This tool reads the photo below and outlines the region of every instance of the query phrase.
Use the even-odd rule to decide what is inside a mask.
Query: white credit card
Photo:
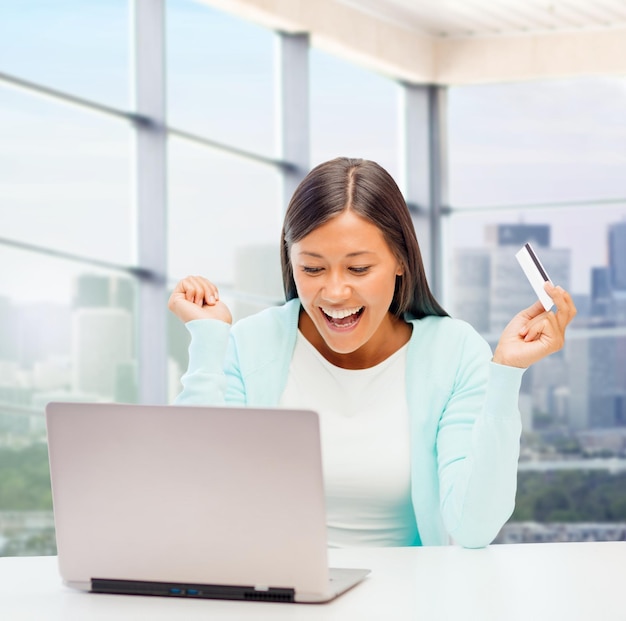
[[[529,243],[526,243],[515,255],[526,276],[546,311],[550,310],[554,303],[551,297],[544,291],[544,283],[550,281],[548,274]]]

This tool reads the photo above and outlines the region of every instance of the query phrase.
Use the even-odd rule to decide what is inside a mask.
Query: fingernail
[[[215,296],[211,295],[208,300],[210,304],[215,304],[216,301]]]

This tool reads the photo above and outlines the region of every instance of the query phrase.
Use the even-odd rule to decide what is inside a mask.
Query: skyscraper
[[[611,287],[615,291],[626,293],[626,221],[609,225],[608,232],[608,257]]]
[[[550,226],[542,224],[497,224],[487,227],[486,234],[488,245],[482,248],[463,248],[456,251],[453,277],[454,295],[454,315],[471,322],[479,331],[499,334],[515,314],[535,301],[536,297],[514,255],[522,245],[530,241],[537,249],[542,262],[554,282],[568,289],[570,277],[570,249],[554,249],[550,247]]]
[[[589,340],[589,389],[588,393],[589,427],[594,428],[608,428],[626,426],[626,378],[623,371],[626,363],[626,338],[608,334],[600,336],[592,336]],[[617,327],[615,321],[609,319],[602,323],[596,322],[595,327],[608,329]]]
[[[18,313],[13,303],[8,297],[0,296],[0,361],[8,361],[15,362],[18,358],[18,334],[15,328],[18,317]]]
[[[133,281],[126,276],[104,275],[89,273],[79,275],[75,282],[73,304],[74,308],[98,308],[113,307],[125,309],[132,313],[135,307],[135,297],[136,289]]]
[[[528,243],[538,248],[546,248],[550,247],[551,241],[551,235],[550,226],[545,224],[535,224],[514,223],[510,224],[497,224],[486,227],[486,240],[489,245],[494,246],[521,246]]]
[[[120,368],[131,369],[132,355],[132,316],[128,311],[116,308],[84,308],[75,310],[72,319],[73,380],[72,385],[73,390],[80,393],[89,394],[102,399],[114,399],[120,382]]]
[[[624,371],[626,364],[626,338],[619,334],[610,333],[626,323],[626,222],[610,224],[607,231],[608,265],[593,268],[591,274],[591,316],[589,322],[591,328],[603,329],[603,333],[591,336],[588,340],[588,386],[585,404],[588,412],[587,423],[588,427],[598,429],[626,426],[626,375]]]
[[[456,251],[454,259],[453,275],[455,308],[453,314],[467,321],[477,330],[482,333],[488,333],[490,329],[490,288],[491,282],[490,277],[491,255],[489,249],[481,248],[463,248]]]
[[[593,267],[591,273],[591,317],[609,317],[612,307],[612,298],[611,275],[609,267]]]
[[[110,305],[110,276],[87,273],[78,276],[75,281],[74,288],[74,295],[73,304],[74,308],[102,308]]]

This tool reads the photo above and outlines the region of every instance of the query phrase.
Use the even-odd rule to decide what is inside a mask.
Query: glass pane
[[[280,174],[273,169],[178,140],[170,140],[169,145],[169,168],[168,271],[171,279],[176,280],[190,274],[200,274],[217,283],[225,292],[229,290],[267,299],[268,303],[283,299],[279,247],[282,218]],[[243,300],[232,311],[236,317],[245,314]]]
[[[0,71],[25,80],[118,108],[129,108],[130,27],[128,2],[124,0],[102,0],[87,2],[83,0],[19,0],[0,0]]]
[[[274,59],[274,36],[273,32],[191,0],[167,0],[167,51],[166,55],[167,71],[168,123],[175,128],[201,135],[209,139],[256,152],[272,155],[276,152],[275,142]]]
[[[595,78],[449,88],[448,119],[450,200],[453,207],[492,205],[519,205],[528,203],[615,198],[626,199],[626,78]]]
[[[452,315],[471,322],[495,347],[502,327],[515,314],[537,299],[513,255],[525,241],[531,241],[552,280],[570,289],[579,312],[568,329],[564,349],[540,361],[525,372],[520,397],[523,431],[517,509],[499,537],[502,542],[620,538],[616,523],[626,523],[626,505],[623,494],[626,465],[626,281],[621,280],[626,262],[626,200],[622,205],[569,209],[533,210],[496,210],[454,214],[446,224],[447,289],[446,306]]]
[[[311,161],[312,165],[340,156],[357,157],[376,161],[388,171],[395,179],[399,179],[399,102],[399,87],[394,81],[313,48],[310,52],[311,149]]]
[[[626,219],[626,199],[622,204],[610,205],[593,205],[589,207],[526,210],[502,209],[480,212],[456,213],[445,221],[446,227],[445,244],[449,279],[446,300],[453,300],[458,291],[451,277],[457,264],[455,256],[461,249],[483,249],[494,246],[497,240],[493,238],[498,225],[509,225],[509,231],[519,230],[517,236],[511,236],[512,243],[516,246],[520,238],[529,233],[522,227],[546,226],[551,248],[566,249],[570,254],[568,269],[568,287],[575,296],[588,296],[591,292],[593,268],[607,265],[609,227]],[[528,302],[532,302],[533,292],[520,271]],[[558,278],[557,274],[550,274],[554,281]],[[516,260],[514,267],[519,270]],[[544,254],[540,246],[538,250]],[[550,259],[546,257],[547,264]]]
[[[131,222],[130,143],[132,135],[128,124],[57,103],[10,88],[3,88],[0,82],[0,194],[4,198],[0,203],[0,237],[103,260],[128,264],[133,261],[133,238]]]
[[[130,277],[97,269],[90,266],[14,249],[0,245],[0,265],[11,265],[13,269],[0,271],[0,525],[0,555],[43,555],[55,553],[43,407],[50,401],[114,401],[135,402],[137,398],[134,328],[136,285]]]

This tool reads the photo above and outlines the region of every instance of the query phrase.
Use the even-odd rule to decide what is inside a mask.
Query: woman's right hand
[[[208,280],[200,276],[189,276],[178,282],[169,299],[168,308],[185,323],[197,319],[217,319],[232,324],[232,316],[229,309],[219,298],[219,292],[216,286]]]

